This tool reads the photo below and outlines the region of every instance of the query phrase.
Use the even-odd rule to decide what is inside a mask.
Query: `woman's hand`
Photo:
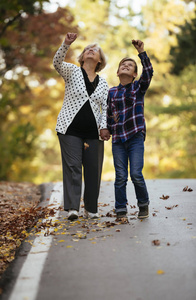
[[[100,136],[102,140],[104,140],[108,141],[110,138],[110,133],[108,129],[101,129],[100,132]]]
[[[137,50],[139,54],[140,53],[144,52],[144,43],[140,40],[132,40],[132,43]]]
[[[75,41],[77,37],[77,33],[72,33],[68,32],[66,35],[64,42],[66,45],[70,45]]]

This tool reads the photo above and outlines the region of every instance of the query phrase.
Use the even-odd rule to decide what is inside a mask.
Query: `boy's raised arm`
[[[145,93],[148,88],[150,84],[151,79],[153,75],[153,68],[149,58],[145,50],[144,49],[144,43],[140,40],[132,40],[132,43],[133,45],[137,50],[139,54],[143,68],[142,74],[141,75],[139,81],[138,81],[140,85],[140,89],[142,93]]]

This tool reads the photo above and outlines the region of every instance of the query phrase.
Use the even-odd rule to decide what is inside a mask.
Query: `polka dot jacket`
[[[65,92],[63,104],[57,119],[56,131],[60,133],[65,134],[69,126],[72,122],[74,118],[83,105],[89,100],[91,107],[95,117],[98,129],[102,129],[107,128],[107,105],[108,87],[107,83],[105,79],[99,76],[99,82],[95,90],[90,97],[87,92],[83,75],[81,68],[73,64],[64,62],[64,59],[70,46],[63,43],[58,50],[55,55],[53,60],[53,64],[58,73],[62,76],[65,82]]]

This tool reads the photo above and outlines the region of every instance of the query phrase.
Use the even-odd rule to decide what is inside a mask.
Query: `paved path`
[[[196,180],[186,179],[179,180],[146,180],[151,200],[149,219],[141,221],[134,215],[138,209],[134,207],[136,201],[132,183],[128,182],[129,218],[129,224],[119,224],[115,221],[115,217],[104,217],[109,212],[112,216],[112,210],[114,206],[114,197],[113,182],[102,182],[99,203],[99,212],[104,216],[97,221],[93,220],[87,221],[81,217],[78,222],[69,222],[66,218],[66,212],[62,211],[52,219],[60,223],[55,232],[56,235],[51,237],[37,236],[27,258],[21,262],[21,256],[17,258],[13,268],[13,274],[18,273],[16,282],[14,275],[1,299],[5,300],[96,300],[100,299],[107,300],[195,300],[196,296]],[[53,189],[51,201],[56,201],[56,205],[62,201],[62,183],[58,183]],[[192,188],[192,192],[182,192],[185,186]],[[160,199],[161,195],[170,197],[166,200]],[[154,245],[154,240],[158,240],[159,245]],[[82,207],[81,216],[83,211]]]

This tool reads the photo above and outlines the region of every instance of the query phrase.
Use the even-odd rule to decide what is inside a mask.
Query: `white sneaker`
[[[71,221],[75,219],[78,219],[78,211],[74,210],[69,210],[68,215],[68,220],[72,220]]]
[[[99,218],[99,214],[98,213],[94,213],[88,212],[84,207],[84,218],[88,218],[92,219]]]
[[[98,213],[94,213],[88,212],[88,214],[90,219],[94,219],[99,218],[99,214]]]

